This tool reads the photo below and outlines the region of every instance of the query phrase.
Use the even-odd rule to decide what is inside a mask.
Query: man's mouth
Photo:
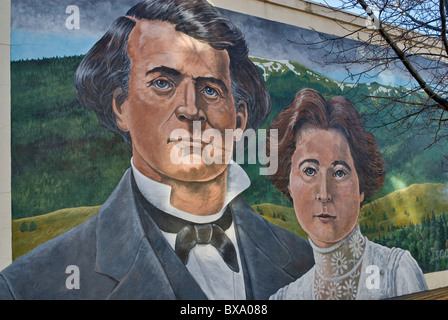
[[[210,141],[208,141],[208,142],[201,139],[187,139],[177,138],[179,139],[174,138],[170,138],[169,140],[168,138],[167,144],[172,143],[170,142],[178,143],[179,147],[183,148],[188,147],[198,147],[200,148],[210,143]]]

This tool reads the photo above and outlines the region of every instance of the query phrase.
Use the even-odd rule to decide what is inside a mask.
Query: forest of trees
[[[391,232],[386,233],[382,236],[374,236],[371,240],[376,243],[386,246],[390,248],[395,247],[401,248],[409,251],[416,260],[424,273],[446,270],[448,266],[448,211],[438,216],[433,213],[425,216],[422,220],[420,224],[411,224],[405,227],[393,227]],[[362,233],[368,231],[361,228]]]

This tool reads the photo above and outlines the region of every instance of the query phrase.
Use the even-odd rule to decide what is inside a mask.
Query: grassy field
[[[448,185],[444,184],[438,184],[426,183],[424,184],[414,184],[402,189],[391,193],[383,197],[363,206],[360,213],[359,224],[366,235],[370,238],[376,235],[381,236],[395,227],[404,227],[413,224],[420,224],[422,219],[432,214],[439,215],[448,211]]]
[[[97,213],[100,206],[93,207],[88,207],[72,208],[60,210],[50,213],[44,215],[27,218],[18,219],[12,221],[12,244],[13,260],[35,248],[39,244],[49,240],[73,228],[82,223]]]
[[[294,211],[293,207],[285,207],[277,205],[265,203],[261,204],[252,206],[255,212],[259,214],[268,221],[274,224],[284,228],[288,230],[305,238],[308,238],[308,236],[299,224]]]

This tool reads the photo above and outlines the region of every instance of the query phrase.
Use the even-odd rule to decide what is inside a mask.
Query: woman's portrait
[[[361,205],[381,188],[385,180],[385,165],[376,145],[374,136],[366,131],[360,116],[351,102],[343,97],[339,96],[326,101],[322,95],[313,89],[302,89],[296,95],[291,105],[282,111],[269,127],[278,131],[278,170],[271,178],[273,184],[291,200],[299,223],[309,237],[309,241],[313,249],[315,264],[305,275],[272,295],[271,299],[343,300],[364,299],[383,299],[415,292],[426,290],[427,286],[421,269],[408,251],[397,248],[391,249],[368,240],[360,231],[358,220]]]

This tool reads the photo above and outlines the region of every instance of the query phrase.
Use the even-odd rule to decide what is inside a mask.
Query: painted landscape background
[[[95,214],[115,187],[130,164],[131,153],[120,138],[99,125],[94,113],[81,107],[76,98],[72,83],[74,73],[84,54],[102,35],[113,20],[124,14],[138,0],[50,0],[43,2],[28,0],[11,0],[11,118],[12,230],[13,260],[42,243],[78,225]],[[433,141],[429,128],[417,132],[380,124],[392,119],[402,109],[398,108],[392,113],[382,113],[377,117],[367,116],[381,99],[365,99],[365,95],[392,96],[407,88],[399,87],[407,81],[401,72],[394,69],[387,70],[371,79],[361,79],[359,86],[346,81],[347,73],[343,65],[323,64],[325,52],[321,47],[297,45],[303,40],[317,44],[321,39],[314,31],[230,11],[219,9],[224,16],[236,24],[243,32],[248,42],[251,56],[264,78],[272,97],[273,109],[265,128],[276,115],[291,102],[296,92],[305,86],[317,89],[327,98],[343,94],[353,101],[364,118],[365,125],[375,136],[387,168],[387,178],[384,187],[362,207],[359,219],[361,230],[369,239],[389,247],[399,247],[409,250],[425,273],[448,269],[448,164],[443,155],[448,153],[447,141],[428,148]],[[257,213],[267,220],[307,238],[297,221],[291,203],[273,187],[266,176],[259,175],[259,164],[244,164],[244,168],[251,179],[251,187],[242,194]],[[68,29],[65,23],[68,16],[66,8],[75,3],[80,9],[81,29]],[[418,94],[408,99],[421,99]],[[422,125],[429,119],[420,119]]]
[[[82,107],[77,101],[72,85],[72,77],[83,56],[20,61],[11,62],[12,106],[11,110],[12,126],[12,177],[13,253],[14,259],[30,250],[39,244],[81,223],[96,213],[128,167],[131,154],[121,139],[99,125],[95,115]],[[378,145],[387,165],[387,180],[385,186],[362,208],[359,221],[362,232],[372,240],[390,247],[399,247],[409,250],[425,272],[429,272],[448,269],[448,197],[447,168],[443,156],[447,149],[442,144],[426,149],[432,140],[430,135],[415,135],[410,131],[402,132],[386,127],[379,127],[374,132]],[[303,87],[315,88],[328,98],[335,95],[344,95],[356,101],[362,95],[390,95],[405,88],[382,86],[377,83],[361,84],[354,88],[352,84],[333,80],[296,62],[288,60],[277,61],[253,57],[252,59],[265,79],[273,100],[273,108],[268,123],[285,107],[290,103],[295,93]],[[266,219],[302,236],[307,237],[297,222],[291,203],[272,186],[267,177],[259,175],[259,165],[245,163],[244,167],[253,184],[243,195],[256,211]],[[372,108],[370,99],[356,105],[362,115]],[[367,127],[376,127],[375,118],[365,118]]]

